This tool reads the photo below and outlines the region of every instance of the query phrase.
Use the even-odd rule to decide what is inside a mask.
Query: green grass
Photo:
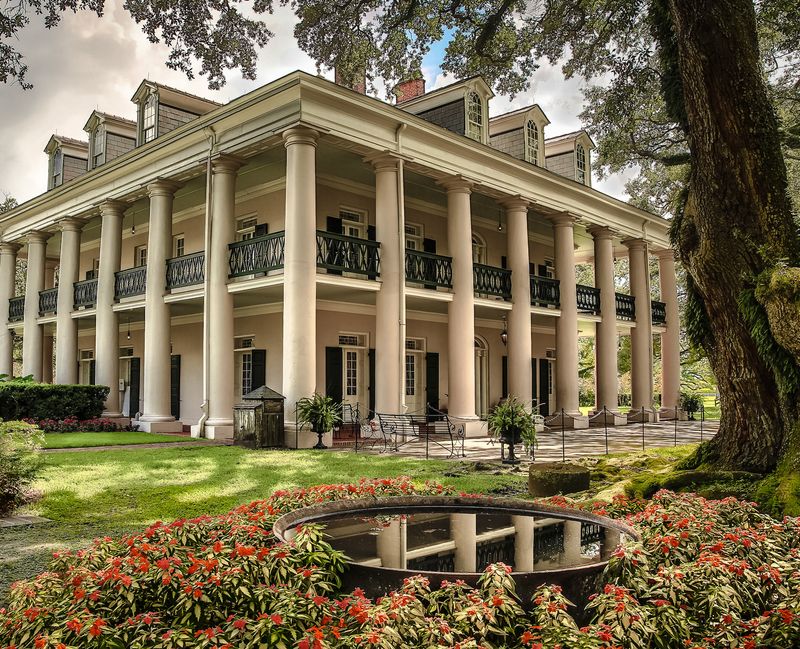
[[[193,442],[191,438],[181,436],[134,431],[126,432],[83,432],[61,433],[46,433],[44,447],[49,449],[72,448],[157,443],[168,443]]]

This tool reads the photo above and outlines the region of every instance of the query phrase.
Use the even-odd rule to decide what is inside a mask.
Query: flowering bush
[[[42,443],[41,431],[34,426],[18,421],[10,421],[4,422],[0,419],[0,516],[7,515],[24,502],[26,495],[26,491],[35,477],[39,465],[38,460],[38,452]]]
[[[42,419],[38,420],[30,419],[24,419],[25,422],[36,426],[45,432],[93,432],[97,431],[108,432],[116,432],[129,431],[133,430],[131,426],[120,424],[106,418],[96,418],[81,420],[74,417],[70,417],[63,419]]]
[[[338,499],[448,492],[441,485],[427,484],[418,488],[406,478],[275,492],[268,500],[246,504],[224,515],[152,525],[141,534],[120,539],[99,538],[89,550],[55,555],[49,572],[12,588],[9,610],[0,610],[0,647],[80,647],[267,647],[308,649],[370,647],[551,648],[657,648],[766,647],[786,649],[800,645],[800,520],[789,519],[779,522],[758,513],[752,505],[732,500],[714,502],[688,495],[660,492],[651,503],[621,499],[591,506],[595,511],[624,517],[640,531],[642,538],[618,548],[606,572],[607,585],[590,601],[591,624],[579,628],[570,613],[570,606],[556,586],[539,588],[526,614],[515,594],[508,566],[489,566],[475,589],[461,582],[446,582],[434,591],[423,577],[409,578],[401,589],[373,602],[361,592],[341,593],[342,556],[326,543],[319,526],[306,526],[288,543],[276,544],[270,528],[277,517],[295,508]]]

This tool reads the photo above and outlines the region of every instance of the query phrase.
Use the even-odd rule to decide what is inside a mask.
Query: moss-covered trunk
[[[722,467],[762,472],[773,470],[788,450],[789,432],[797,422],[797,361],[776,345],[763,307],[754,299],[756,280],[782,259],[796,266],[797,245],[776,116],[761,73],[753,4],[748,0],[663,0],[657,30],[665,57],[675,63],[675,77],[666,94],[686,131],[691,153],[691,174],[684,210],[672,234],[697,298],[694,332],[707,352],[719,385],[722,414],[719,432],[713,443]]]

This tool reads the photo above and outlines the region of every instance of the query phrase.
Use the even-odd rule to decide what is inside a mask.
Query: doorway
[[[487,418],[489,407],[489,366],[488,345],[485,339],[477,335],[474,340],[475,354],[475,400],[476,414],[482,419]]]

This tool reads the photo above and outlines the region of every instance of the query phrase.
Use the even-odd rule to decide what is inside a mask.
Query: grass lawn
[[[274,489],[356,481],[361,477],[393,477],[406,474],[416,481],[435,480],[467,492],[525,494],[527,485],[527,471],[498,474],[497,466],[483,463],[483,470],[476,470],[472,462],[427,461],[393,456],[356,454],[351,451],[324,452],[306,451],[253,451],[236,447],[184,445],[171,447],[44,454],[44,467],[36,487],[44,496],[39,502],[22,511],[50,518],[54,522],[30,527],[0,529],[0,606],[4,600],[4,593],[12,581],[43,572],[53,551],[66,547],[76,549],[89,544],[94,537],[139,531],[150,522],[225,512],[239,504],[267,497]],[[595,487],[603,489],[632,473],[660,470],[689,453],[689,446],[590,460],[602,481]]]
[[[49,449],[72,448],[157,443],[190,443],[196,440],[181,436],[134,431],[126,432],[80,432],[58,433],[46,433],[44,447]]]

